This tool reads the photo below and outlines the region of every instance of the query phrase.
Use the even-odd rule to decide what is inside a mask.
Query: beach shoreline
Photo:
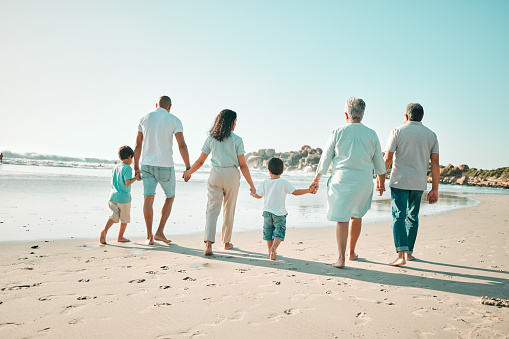
[[[292,228],[287,231],[287,237],[278,250],[278,260],[270,261],[260,232],[233,232],[234,250],[226,251],[216,242],[213,257],[203,257],[202,234],[172,236],[172,245],[147,246],[138,237],[128,244],[116,243],[114,227],[108,245],[99,245],[98,239],[80,239],[2,243],[0,271],[0,337],[19,338],[47,335],[51,337],[80,337],[98,335],[111,337],[172,338],[209,337],[213,338],[256,337],[263,335],[269,337],[326,338],[375,337],[456,338],[477,337],[506,338],[509,332],[509,308],[480,305],[481,296],[509,299],[509,221],[509,196],[476,196],[482,204],[441,214],[420,217],[421,227],[414,254],[419,259],[399,268],[387,265],[395,256],[389,222],[365,224],[358,244],[359,260],[347,262],[347,268],[340,270],[329,265],[338,257],[333,225],[310,229]]]

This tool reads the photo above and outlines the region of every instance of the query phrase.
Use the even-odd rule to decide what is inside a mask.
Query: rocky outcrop
[[[256,152],[251,152],[246,154],[246,162],[250,168],[261,169],[267,169],[267,162],[273,157],[277,157],[282,159],[285,165],[285,170],[289,171],[298,170],[311,172],[315,171],[320,160],[322,149],[318,148],[314,149],[307,145],[303,145],[299,151],[294,151],[278,153],[273,149],[261,149]]]
[[[447,184],[463,185],[484,187],[501,188],[509,189],[509,167],[504,167],[493,170],[483,170],[469,167],[468,165],[463,164],[459,166],[453,166],[451,163],[446,166],[441,166],[440,171],[440,183]],[[428,182],[432,182],[430,170],[428,171]]]

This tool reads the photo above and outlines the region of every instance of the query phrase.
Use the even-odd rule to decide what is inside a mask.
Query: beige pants
[[[206,212],[206,220],[204,241],[208,241],[215,242],[216,226],[218,217],[221,210],[221,204],[223,204],[223,216],[222,239],[223,243],[229,243],[231,240],[236,204],[240,183],[240,173],[237,167],[213,167],[210,173],[207,186],[208,190],[208,200]]]

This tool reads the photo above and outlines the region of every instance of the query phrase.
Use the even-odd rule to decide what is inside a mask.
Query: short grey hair
[[[363,118],[364,113],[366,105],[364,101],[364,100],[361,99],[356,97],[352,97],[347,100],[345,107],[345,111],[348,115],[350,120],[357,121],[361,121]]]
[[[411,103],[406,106],[405,110],[405,114],[407,115],[409,121],[418,121],[418,122],[422,121],[424,113],[423,106],[418,103]]]

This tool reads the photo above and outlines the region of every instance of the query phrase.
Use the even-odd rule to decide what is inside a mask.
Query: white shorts
[[[112,215],[108,218],[116,222],[121,221],[121,223],[129,223],[130,221],[130,215],[131,203],[118,203],[110,201],[108,203],[109,207],[112,211]]]

